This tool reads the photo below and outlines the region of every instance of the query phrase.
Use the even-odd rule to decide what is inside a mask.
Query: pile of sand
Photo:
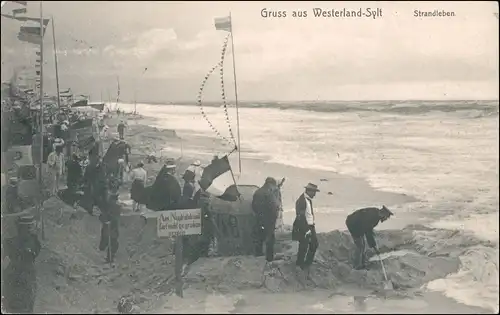
[[[120,230],[120,246],[114,266],[105,263],[105,252],[98,251],[101,224],[96,216],[91,216],[83,210],[75,211],[57,199],[53,198],[46,201],[44,217],[46,236],[40,256],[37,260],[38,290],[35,312],[76,313],[115,313],[119,299],[124,296],[130,297],[137,305],[153,300],[160,293],[169,293],[172,287],[173,271],[173,260],[170,241],[157,239],[155,229],[145,228],[144,220],[138,216],[122,216]]]
[[[265,261],[263,257],[240,256],[236,257],[212,258],[204,258],[197,261],[192,265],[185,278],[187,288],[201,289],[209,291],[228,292],[239,290],[265,288],[274,292],[292,292],[315,288],[333,290],[341,292],[342,288],[371,290],[375,292],[380,291],[384,279],[379,260],[372,260],[369,264],[369,270],[358,271],[353,269],[351,264],[354,245],[349,234],[340,230],[327,233],[318,234],[320,245],[315,261],[311,269],[311,281],[307,280],[298,273],[294,263],[297,249],[297,243],[290,240],[290,235],[283,235],[279,241],[277,259],[273,263],[274,267],[264,271]],[[443,277],[458,270],[460,260],[455,256],[437,256],[429,257],[427,252],[417,245],[414,231],[407,229],[396,231],[384,231],[378,233],[378,241],[381,252],[392,252],[383,260],[388,276],[392,281],[396,290],[402,291],[420,288],[426,282]]]

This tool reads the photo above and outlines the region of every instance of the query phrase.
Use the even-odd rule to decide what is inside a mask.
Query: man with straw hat
[[[296,200],[296,218],[293,224],[292,237],[293,240],[299,241],[299,246],[297,256],[296,265],[303,270],[309,269],[313,262],[316,251],[319,245],[315,228],[315,218],[312,200],[315,196],[317,192],[320,192],[316,184],[308,183],[305,187],[305,192]]]
[[[8,313],[33,313],[34,304],[36,295],[36,281],[35,259],[40,254],[41,246],[35,231],[35,221],[33,215],[25,215],[19,217],[17,221],[17,236],[4,241],[4,255],[6,256],[7,266],[4,273],[4,284],[3,294],[5,298],[5,311]]]

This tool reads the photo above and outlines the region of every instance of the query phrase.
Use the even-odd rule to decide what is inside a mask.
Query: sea
[[[463,239],[445,241],[459,244],[461,266],[458,272],[428,283],[426,289],[439,292],[464,304],[481,307],[495,312],[499,310],[499,101],[392,101],[318,102],[242,102],[238,108],[241,137],[242,154],[262,159],[266,162],[333,172],[366,179],[374,189],[407,194],[420,200],[410,208],[420,216],[430,218],[428,225],[433,228],[462,231],[455,236]],[[137,109],[141,115],[154,118],[153,125],[160,128],[175,129],[177,133],[206,137],[216,141],[220,138],[217,133],[231,141],[237,138],[237,118],[234,104],[227,107],[212,103],[203,106],[184,104],[168,105],[138,104]],[[132,104],[119,104],[120,108],[130,112],[135,108]]]

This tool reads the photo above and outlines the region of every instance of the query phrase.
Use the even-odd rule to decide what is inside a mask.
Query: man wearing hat
[[[315,220],[312,199],[315,197],[316,193],[320,191],[316,184],[309,183],[305,188],[305,192],[297,199],[295,209],[296,207],[296,217],[293,224],[292,237],[293,240],[299,241],[299,246],[297,256],[296,265],[303,270],[308,269],[313,262],[316,251],[319,245],[315,228]]]
[[[271,177],[267,177],[263,186],[256,190],[253,196],[252,203],[252,208],[256,216],[256,224],[254,228],[254,232],[255,256],[263,256],[263,245],[266,244],[266,262],[272,262],[274,258],[275,230],[276,223],[281,206],[281,200],[279,197],[279,189],[276,179]]]
[[[382,208],[370,207],[357,210],[347,216],[346,224],[356,246],[355,261],[354,268],[358,270],[366,269],[365,242],[365,236],[368,244],[378,255],[379,253],[374,236],[373,228],[377,226],[379,222],[383,222],[388,219],[394,214],[384,205]]]
[[[33,313],[33,309],[36,295],[36,279],[35,260],[41,249],[41,245],[34,230],[35,225],[35,221],[33,216],[28,215],[20,217],[17,222],[17,236],[4,241],[4,253],[8,260],[8,264],[5,269],[3,283],[4,287],[2,291],[5,298],[5,308],[8,313]]]

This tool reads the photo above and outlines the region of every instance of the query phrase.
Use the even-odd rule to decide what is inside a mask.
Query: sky
[[[227,16],[231,12],[232,19],[238,99],[242,101],[360,100],[435,99],[499,99],[499,35],[498,4],[494,2],[204,2],[169,2],[43,1],[43,15],[54,18],[60,89],[72,88],[75,93],[90,95],[92,101],[117,97],[117,77],[120,82],[122,100],[144,102],[195,102],[202,82],[210,69],[219,62],[224,39],[230,33],[214,29],[214,18]],[[9,79],[16,67],[34,68],[36,46],[18,41],[17,32],[23,23],[2,17],[1,24],[2,52],[2,81]],[[44,85],[49,93],[56,94],[56,83],[52,30],[50,23],[44,41]],[[313,17],[313,8],[351,10],[381,9],[382,17],[330,18]],[[227,98],[234,102],[233,52],[230,39],[224,63],[224,85]],[[221,88],[219,71],[215,71],[204,88],[203,99],[220,101]],[[454,11],[455,17],[414,17],[414,10],[431,11],[436,10]],[[262,17],[261,12],[264,7],[268,11],[287,11],[287,17]],[[28,2],[28,15],[40,17],[39,2]],[[8,2],[2,9],[2,14],[9,14],[20,5]],[[308,11],[308,17],[292,17],[292,11]]]

